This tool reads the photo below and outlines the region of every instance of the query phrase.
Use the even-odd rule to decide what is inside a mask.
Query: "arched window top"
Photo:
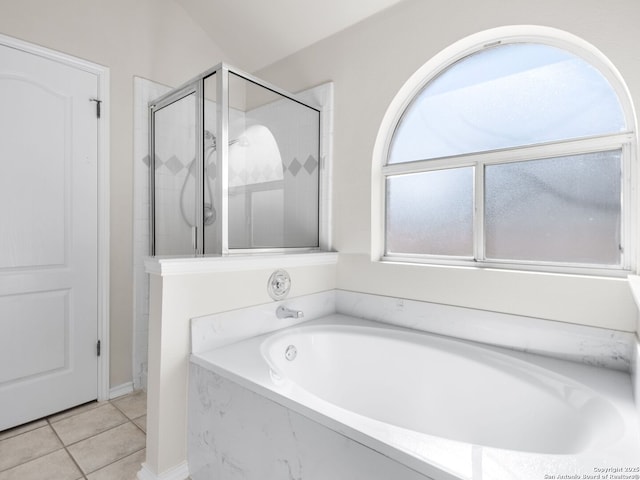
[[[500,27],[468,36],[436,54],[411,76],[393,99],[382,121],[374,149],[374,182],[372,190],[372,258],[405,262],[605,275],[624,275],[636,265],[636,199],[632,187],[636,182],[636,118],[629,91],[615,66],[595,47],[569,33],[547,27],[521,25]]]
[[[616,91],[600,70],[582,58],[564,49],[541,43],[520,42],[500,44],[488,47],[466,56],[449,66],[434,77],[415,95],[403,113],[391,139],[387,163],[391,164],[433,159],[564,140],[619,133],[627,130],[625,115]]]

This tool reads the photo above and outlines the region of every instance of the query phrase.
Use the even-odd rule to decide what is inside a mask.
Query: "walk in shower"
[[[224,64],[220,64],[150,103],[150,185],[151,253],[158,256],[221,255],[245,252],[313,250],[321,248],[321,177],[320,108],[257,78]]]

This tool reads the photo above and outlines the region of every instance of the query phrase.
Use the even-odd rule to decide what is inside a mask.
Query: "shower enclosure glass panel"
[[[255,249],[285,247],[318,247],[319,175],[319,112],[236,74],[230,73],[229,78],[228,128],[229,136],[228,175],[229,249]]]
[[[218,93],[217,88],[218,75],[216,73],[204,78],[204,116],[203,157],[204,161],[203,188],[204,199],[203,212],[204,238],[204,254],[222,254],[222,214],[223,204],[221,191],[223,186],[222,181],[221,165],[218,161],[220,147],[218,143],[218,117],[219,111],[217,97]]]
[[[252,76],[222,64],[150,103],[152,167],[151,181],[152,255],[221,255],[251,251],[255,252],[287,249],[312,250],[320,247],[320,111],[289,94]]]
[[[197,191],[195,166],[196,144],[195,114],[196,110],[196,95],[191,93],[163,107],[155,112],[155,153],[153,165],[153,198],[155,225],[155,255],[178,255],[193,254],[193,229],[196,225],[196,197]]]

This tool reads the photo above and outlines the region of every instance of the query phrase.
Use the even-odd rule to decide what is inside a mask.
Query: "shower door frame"
[[[288,253],[322,251],[331,251],[329,220],[328,170],[325,166],[327,154],[323,145],[323,108],[301,99],[295,95],[241,70],[224,63],[220,63],[149,103],[149,150],[150,154],[149,173],[150,221],[150,254],[156,256],[155,227],[155,113],[164,108],[194,93],[196,101],[196,116],[195,120],[196,134],[196,164],[194,172],[196,176],[196,199],[195,212],[196,224],[193,243],[193,256],[205,256],[205,232],[203,215],[204,199],[204,106],[205,98],[204,81],[213,75],[220,75],[216,80],[216,130],[218,158],[216,177],[220,187],[215,190],[213,201],[220,206],[221,214],[217,217],[215,234],[220,242],[220,252],[206,256],[224,256],[240,254],[269,253]],[[318,247],[234,248],[229,247],[228,193],[229,189],[228,171],[229,139],[229,73],[233,73],[241,78],[318,112],[319,117],[318,140]]]
[[[191,95],[195,95],[196,103],[196,139],[197,145],[202,144],[202,132],[198,125],[200,98],[202,87],[196,83],[192,83],[175,89],[171,91],[149,104],[149,150],[150,154],[149,171],[149,188],[150,250],[151,255],[155,257],[155,192],[156,188],[155,174],[156,170],[155,139],[156,132],[155,125],[155,113],[160,110],[182,100]],[[194,244],[194,255],[202,255],[202,253],[198,253],[198,247],[202,249],[204,235],[201,240],[198,236],[198,230],[203,230],[200,226],[200,221],[196,220],[196,230],[192,242]],[[195,169],[196,179],[201,178],[202,162],[202,148],[196,148]],[[195,219],[200,219],[202,216],[202,207],[195,201]],[[196,197],[200,199],[200,184],[196,181]]]

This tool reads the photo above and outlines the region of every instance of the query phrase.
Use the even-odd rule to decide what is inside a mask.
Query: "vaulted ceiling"
[[[176,0],[226,54],[227,60],[245,70],[252,72],[269,65],[314,43],[332,35],[404,0]]]

